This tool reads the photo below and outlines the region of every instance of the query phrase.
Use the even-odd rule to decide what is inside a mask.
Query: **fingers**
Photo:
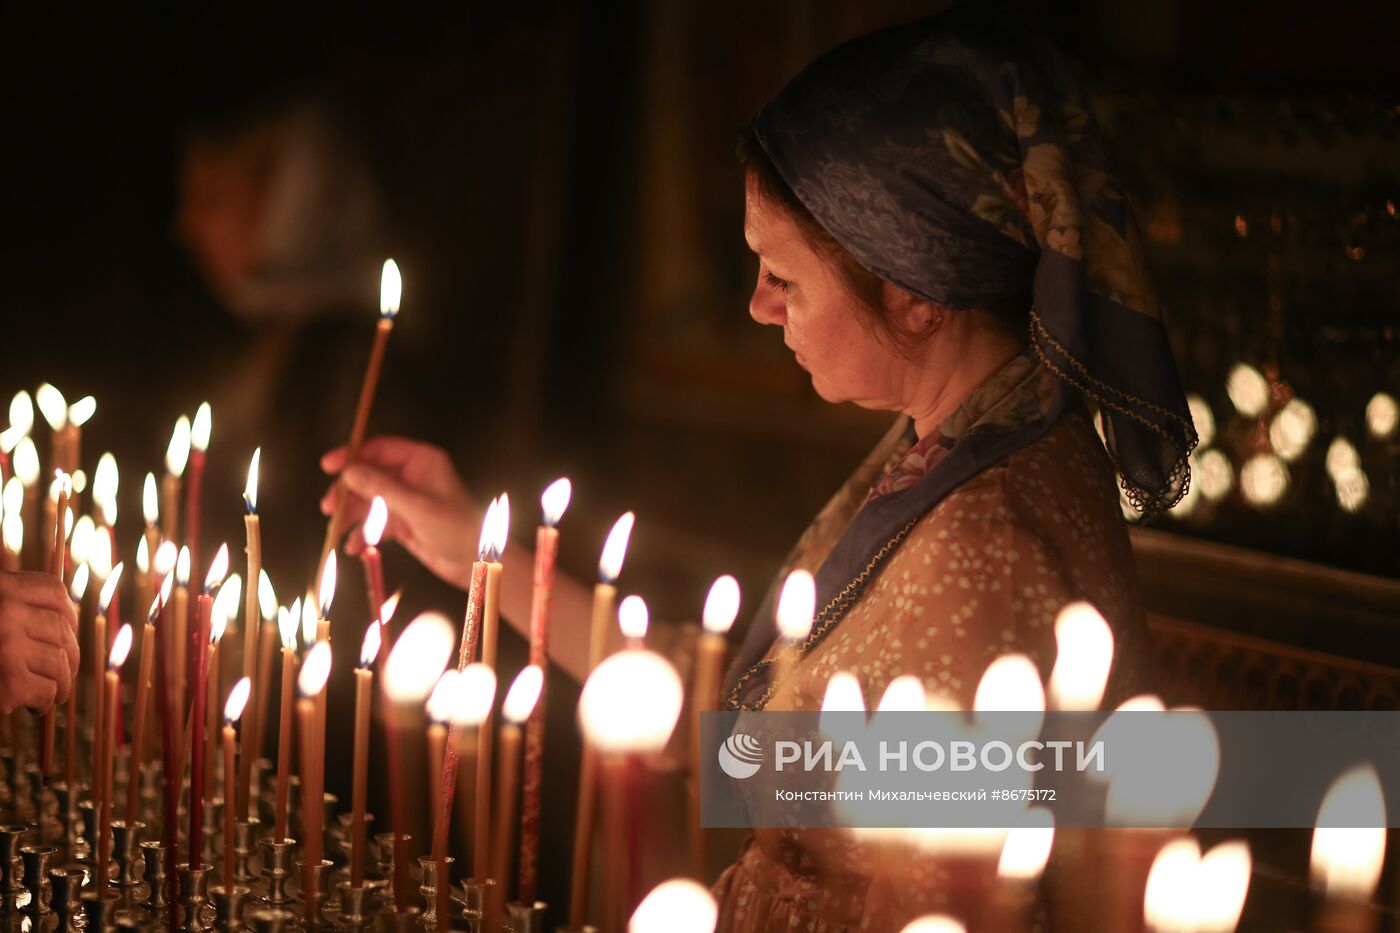
[[[60,649],[67,658],[70,674],[76,675],[80,660],[80,648],[75,634],[65,623],[64,619],[56,613],[35,609],[26,618],[26,634],[36,642]]]
[[[26,672],[13,676],[6,686],[6,691],[12,705],[10,711],[22,708],[28,708],[39,716],[54,707],[57,697],[57,688],[55,682]]]
[[[366,503],[377,495],[384,499],[391,517],[412,525],[430,513],[436,505],[434,500],[383,471],[359,461],[346,469],[341,476],[347,491]]]
[[[441,453],[439,449],[431,445],[403,437],[386,435],[368,439],[362,444],[357,460],[390,469],[401,467],[413,459],[427,455],[432,456]],[[338,473],[344,469],[348,460],[348,446],[343,445],[325,453],[321,460],[322,469],[328,473]]]
[[[59,614],[75,634],[77,629],[77,610],[62,583],[52,575],[30,572],[0,573],[0,593],[21,602]]]
[[[64,652],[55,646],[35,642],[24,660],[30,675],[51,681],[55,685],[54,702],[66,702],[72,684],[72,676]]]

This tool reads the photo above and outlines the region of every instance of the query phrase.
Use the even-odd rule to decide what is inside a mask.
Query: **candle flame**
[[[143,516],[148,526],[156,526],[159,521],[159,499],[156,481],[154,475],[148,472],[143,483]]]
[[[1125,749],[1102,772],[1088,771],[1090,778],[1109,781],[1104,818],[1111,825],[1162,826],[1191,825],[1206,805],[1214,789],[1220,762],[1219,740],[1211,720],[1195,707],[1179,707],[1164,711],[1157,697],[1141,696],[1126,702],[1104,721],[1092,739]],[[1159,776],[1171,767],[1174,780],[1163,786]]]
[[[332,658],[330,642],[318,642],[312,646],[304,658],[298,678],[298,692],[301,697],[310,698],[319,694],[325,686],[329,676]]]
[[[630,595],[623,599],[618,609],[619,625],[623,635],[630,640],[639,641],[645,639],[649,625],[649,613],[645,602],[640,596]]]
[[[650,753],[660,751],[669,739],[679,716],[683,694],[680,679],[672,665],[660,655],[645,649],[633,648],[616,652],[600,663],[586,681],[578,706],[578,716],[586,739],[602,753]],[[646,702],[637,702],[637,697],[646,697]]]
[[[88,565],[80,564],[74,574],[70,586],[70,592],[74,601],[81,603],[85,595],[90,577]]]
[[[1075,601],[1060,609],[1056,623],[1057,658],[1050,678],[1049,691],[1052,708],[1057,710],[1088,711],[1097,709],[1102,699],[1113,660],[1114,642],[1112,631],[1096,608],[1087,602]]]
[[[400,589],[387,598],[380,608],[379,619],[382,624],[387,625],[392,621],[402,596],[402,590]]]
[[[1187,933],[1196,929],[1194,913],[1195,885],[1199,877],[1200,855],[1198,843],[1189,837],[1172,840],[1159,851],[1153,862],[1144,891],[1144,918],[1148,926],[1159,933]]]
[[[115,638],[110,652],[108,664],[109,670],[119,670],[127,659],[132,643],[132,626],[128,623],[124,623],[119,630]]]
[[[899,933],[966,933],[966,929],[961,922],[945,915],[936,915],[930,914],[915,919],[905,926]]]
[[[268,573],[265,569],[260,568],[259,572],[258,591],[259,613],[264,622],[272,622],[277,619],[278,604],[277,597]]]
[[[678,878],[660,883],[643,899],[632,915],[628,927],[628,933],[712,933],[718,918],[718,909],[714,897],[707,888],[690,879]]]
[[[889,682],[877,705],[876,712],[923,712],[927,706],[927,695],[921,680],[916,675],[902,675]]]
[[[24,487],[31,488],[38,482],[41,470],[37,450],[31,438],[23,437],[15,447],[12,463],[15,473]]]
[[[1335,780],[1322,800],[1313,837],[1311,856],[1311,875],[1314,883],[1321,885],[1329,899],[1365,901],[1373,897],[1380,878],[1386,847],[1386,811],[1384,797],[1376,770],[1371,764],[1363,764],[1350,769]]]
[[[446,668],[455,640],[452,624],[445,615],[435,612],[424,612],[410,622],[395,642],[383,670],[384,690],[392,702],[417,704],[422,703],[441,673]]]
[[[100,456],[93,478],[93,499],[103,514],[103,523],[110,527],[116,525],[118,504],[117,497],[119,486],[119,472],[115,457],[108,451]]]
[[[449,668],[440,676],[427,701],[426,712],[431,721],[437,724],[444,724],[449,720],[452,710],[458,702],[459,674],[455,669]]]
[[[334,598],[337,579],[337,558],[335,550],[331,550],[328,554],[324,570],[320,582],[318,597],[319,617],[328,619]]]
[[[243,713],[249,698],[251,689],[251,679],[245,676],[240,679],[231,690],[224,709],[224,723],[231,725],[237,723]]]
[[[222,543],[217,551],[215,556],[208,569],[204,583],[204,592],[209,593],[222,583],[229,570],[229,552],[227,543]],[[184,576],[187,581],[189,573],[188,558],[189,553],[188,548],[182,548],[181,557],[185,563]]]
[[[143,536],[138,539],[136,550],[136,564],[138,572],[144,575],[150,572],[151,568],[151,564],[149,546],[146,538]]]
[[[94,532],[87,562],[96,577],[105,581],[112,571],[113,550],[112,533],[109,527],[99,527]]]
[[[24,489],[23,485],[17,476],[12,476],[3,484],[3,490],[0,494],[0,514],[19,516],[22,511],[24,495]]]
[[[96,532],[96,527],[91,517],[84,515],[75,522],[73,529],[70,547],[70,554],[74,563],[85,563],[90,557],[93,537]]]
[[[151,621],[153,621],[163,608],[169,602],[175,578],[174,572],[166,573],[160,589],[159,595],[152,608]]]
[[[723,575],[716,579],[709,590],[704,606],[702,617],[703,628],[707,632],[720,635],[728,634],[737,615],[740,603],[740,590],[738,582],[733,576]]]
[[[164,541],[159,545],[155,557],[154,568],[157,574],[168,574],[176,569],[178,561],[178,550],[175,544],[169,541]]]
[[[0,432],[0,453],[9,455],[26,435],[18,426],[13,425]]]
[[[502,713],[506,721],[518,725],[529,719],[533,712],[543,687],[543,672],[538,665],[528,665],[520,671],[512,683],[503,702]]]
[[[6,514],[0,524],[0,537],[3,537],[3,545],[9,553],[17,555],[22,553],[24,527],[22,517],[17,514]]]
[[[45,420],[53,431],[58,431],[66,427],[68,415],[67,405],[63,395],[57,388],[45,382],[38,389],[35,396],[39,409]]]
[[[376,619],[368,625],[362,641],[362,645],[359,657],[359,668],[364,669],[369,668],[375,661],[381,648],[382,638],[382,624]]]
[[[635,514],[629,511],[625,513],[616,521],[605,542],[600,559],[598,572],[600,581],[607,584],[613,584],[620,574],[625,558],[631,532],[635,522]]]
[[[74,513],[72,508],[68,506],[65,510],[63,536],[65,542],[69,540],[74,523]],[[66,489],[65,496],[70,494]]]
[[[283,648],[289,650],[295,650],[297,633],[300,621],[301,600],[297,599],[290,608],[286,607],[279,607],[278,616],[279,637]]]
[[[236,616],[241,592],[241,579],[238,574],[230,575],[215,597],[211,609],[210,645],[219,644],[231,619]]]
[[[825,690],[818,723],[819,732],[836,742],[855,740],[861,727],[865,724],[865,706],[862,688],[854,675],[846,671],[839,671],[830,677]],[[862,714],[858,716],[848,715],[853,713]]]
[[[303,647],[308,646],[317,641],[318,615],[313,594],[309,590],[299,603],[302,640]]]
[[[814,579],[808,571],[799,569],[790,573],[784,583],[776,610],[776,621],[781,637],[789,643],[797,643],[807,639],[814,619],[816,596]]]
[[[181,477],[187,465],[190,449],[191,424],[187,416],[181,415],[177,420],[167,450],[165,460],[166,473],[175,477]]]
[[[400,310],[402,291],[402,279],[400,271],[395,261],[391,257],[384,262],[381,275],[380,302],[380,311],[382,316],[391,319],[395,317]]]
[[[1027,811],[1023,816],[1020,823],[1009,830],[1003,844],[997,871],[998,877],[1005,879],[1033,880],[1040,877],[1047,862],[1052,848],[1055,822],[1053,812],[1044,807],[1035,807]]]
[[[498,562],[504,552],[508,540],[510,513],[509,499],[508,494],[503,493],[493,501],[492,507],[488,509],[487,520],[484,524],[482,535],[484,546],[483,560]]]
[[[8,410],[8,417],[10,429],[17,430],[20,435],[28,435],[32,429],[34,418],[34,407],[33,402],[28,392],[20,389],[12,398]]]
[[[1252,868],[1252,860],[1247,843],[1236,840],[1215,845],[1202,859],[1197,877],[1196,895],[1199,899],[1200,927],[1202,933],[1233,933],[1237,926],[1247,897]]]
[[[491,666],[477,662],[468,665],[460,672],[457,702],[450,715],[453,724],[462,727],[478,727],[489,715],[496,693],[496,676]]]
[[[489,557],[494,540],[495,530],[495,516],[498,509],[498,499],[493,498],[488,505],[484,513],[477,552],[478,560],[484,561],[490,559],[494,561],[495,557]]]
[[[379,496],[374,496],[362,529],[364,542],[369,547],[378,547],[388,520],[388,509],[385,500]]]
[[[207,451],[212,431],[212,410],[210,405],[207,401],[201,403],[198,407],[191,426],[190,444],[194,450],[202,453]]]
[[[262,448],[258,447],[252,454],[247,474],[243,495],[246,511],[250,514],[256,513],[259,478],[260,454]]]
[[[1024,713],[1014,719],[1017,731],[1029,739],[1039,733],[1044,718],[1045,694],[1038,670],[1033,662],[1023,653],[1000,656],[986,669],[975,694],[973,709],[979,713]]]
[[[119,562],[112,569],[105,581],[99,595],[99,610],[102,614],[106,615],[120,583],[124,570],[124,563]]]
[[[551,527],[556,526],[569,504],[571,496],[571,482],[566,478],[560,478],[549,485],[541,495],[542,519],[544,525]]]
[[[97,406],[95,398],[89,394],[68,407],[67,418],[68,422],[74,426],[81,427],[87,423],[95,413]]]

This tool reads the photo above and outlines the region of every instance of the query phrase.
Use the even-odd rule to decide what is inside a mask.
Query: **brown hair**
[[[863,310],[869,322],[906,357],[913,358],[930,332],[929,328],[910,329],[899,324],[891,314],[883,299],[884,280],[859,263],[822,225],[800,200],[769,157],[750,126],[741,130],[736,150],[737,159],[748,177],[752,178],[762,194],[783,207],[796,223],[810,246],[830,263]],[[1026,337],[1029,321],[1029,296],[1010,313],[992,311],[991,316],[1008,334],[1022,339]]]

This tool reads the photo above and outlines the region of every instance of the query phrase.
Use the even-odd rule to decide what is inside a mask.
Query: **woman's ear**
[[[892,283],[882,282],[882,299],[893,324],[900,330],[910,335],[928,335],[937,329],[944,315],[943,309],[927,299],[917,295]]]

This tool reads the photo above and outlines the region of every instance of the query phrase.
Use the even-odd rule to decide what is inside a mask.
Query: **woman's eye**
[[[789,281],[778,278],[770,272],[765,272],[765,280],[769,286],[780,290],[784,292],[788,291],[791,286]]]

